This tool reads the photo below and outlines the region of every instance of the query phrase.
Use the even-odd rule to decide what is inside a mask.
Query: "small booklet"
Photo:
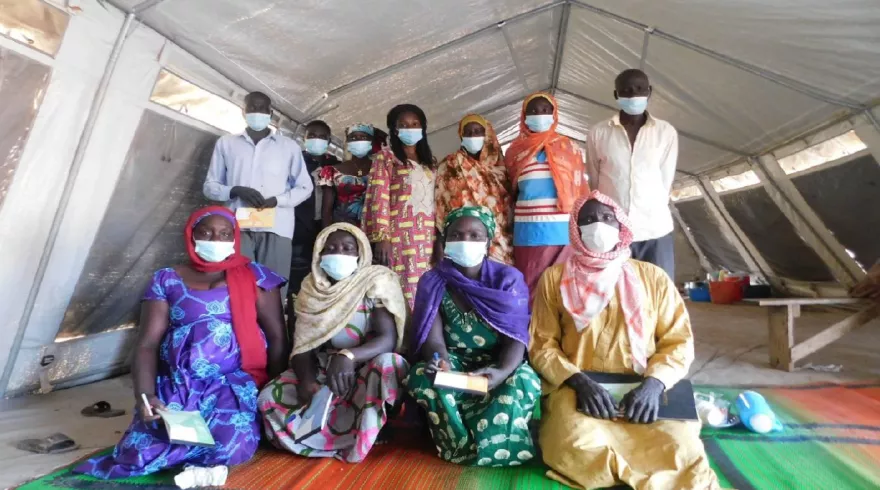
[[[692,385],[690,381],[683,379],[673,386],[668,388],[661,396],[658,414],[658,420],[698,420]],[[644,380],[642,376],[631,374],[619,374],[603,373],[584,371],[591,379],[606,388],[618,404],[627,393],[639,385]]]
[[[478,395],[485,395],[488,391],[488,378],[481,376],[474,376],[458,372],[442,371],[438,371],[435,376],[434,387],[446,388],[450,389]]]
[[[319,433],[326,427],[330,410],[333,400],[333,394],[328,386],[323,386],[318,392],[314,394],[308,407],[303,411],[299,425],[295,429],[293,436],[295,442],[299,443],[313,435]]]
[[[171,443],[177,444],[198,446],[215,447],[215,441],[211,433],[205,420],[199,412],[173,411],[156,410],[156,414],[160,416],[166,428]]]
[[[257,208],[242,207],[237,209],[235,213],[239,226],[243,228],[270,228],[274,226],[275,221],[276,209],[274,208],[257,209]]]

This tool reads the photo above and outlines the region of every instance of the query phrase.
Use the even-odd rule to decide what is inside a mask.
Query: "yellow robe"
[[[637,490],[705,490],[718,488],[717,478],[709,466],[699,434],[700,422],[665,420],[646,425],[592,418],[577,411],[575,392],[562,383],[572,375],[583,370],[611,373],[634,373],[626,326],[618,298],[613,297],[606,308],[581,332],[577,332],[573,319],[562,304],[560,282],[564,263],[550,268],[543,274],[536,293],[530,330],[531,340],[529,351],[532,366],[543,378],[545,401],[539,440],[545,462],[550,466],[549,477],[577,488],[594,489],[625,483]],[[661,268],[642,262],[630,261],[644,286],[645,329],[648,364],[644,375],[655,377],[670,388],[686,375],[694,356],[693,338],[686,308],[673,283]]]

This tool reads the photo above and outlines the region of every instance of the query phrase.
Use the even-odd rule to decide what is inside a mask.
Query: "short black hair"
[[[332,134],[331,128],[330,127],[325,121],[321,120],[314,120],[306,124],[306,129],[307,129],[311,127],[319,127],[325,129],[329,133],[327,134]]]
[[[404,146],[398,135],[396,127],[400,115],[406,113],[411,113],[416,115],[420,122],[423,135],[422,139],[416,144],[416,151],[420,164],[428,166],[433,165],[433,156],[428,142],[427,131],[427,120],[424,111],[417,106],[412,104],[400,104],[391,109],[387,115],[386,122],[389,132],[392,151],[400,162],[406,162],[407,158],[404,150]]]
[[[615,79],[614,85],[617,87],[621,84],[628,80],[632,78],[642,78],[650,83],[649,77],[645,72],[640,69],[635,68],[631,68],[622,71]]]
[[[245,102],[251,99],[261,99],[271,106],[271,98],[267,95],[259,91],[255,91],[250,93],[245,96]]]

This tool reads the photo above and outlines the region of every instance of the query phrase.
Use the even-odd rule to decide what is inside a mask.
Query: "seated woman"
[[[569,235],[574,254],[564,263],[553,266],[542,275],[536,295],[531,332],[530,359],[543,379],[546,398],[540,431],[540,445],[545,463],[552,469],[547,475],[572,487],[588,489],[609,487],[623,482],[637,490],[649,489],[705,490],[718,488],[717,478],[709,465],[699,434],[699,421],[656,420],[661,395],[685,376],[694,357],[693,338],[685,305],[667,273],[651,264],[630,260],[630,246],[633,237],[627,216],[612,200],[597,191],[577,201],[572,209]],[[582,371],[644,375],[644,381],[616,404],[609,393]]]
[[[496,232],[490,244],[488,258],[513,266],[512,229],[513,210],[508,177],[501,148],[493,127],[490,122],[481,116],[472,113],[464,117],[459,124],[459,136],[462,142],[459,149],[445,158],[437,169],[435,199],[435,221],[438,229],[443,229],[447,214],[454,209],[465,206],[485,207],[493,211],[496,222]]]
[[[536,374],[524,359],[528,338],[528,292],[521,273],[511,266],[485,259],[490,240],[494,236],[495,221],[486,208],[466,207],[451,211],[445,220],[445,259],[423,276],[418,285],[413,321],[413,351],[424,359],[411,370],[407,383],[409,392],[428,413],[431,433],[440,457],[454,463],[482,466],[516,466],[532,459],[536,451],[528,428],[535,406],[540,397],[540,383]],[[433,373],[438,369],[465,372],[488,378],[489,392],[485,397],[433,387]]]
[[[311,273],[305,280],[294,306],[296,318],[291,368],[269,383],[261,393],[258,400],[268,438],[277,447],[308,457],[333,457],[351,463],[361,462],[371,449],[387,419],[389,410],[398,403],[402,380],[410,367],[403,357],[395,353],[402,343],[406,306],[398,276],[388,268],[372,264],[372,251],[366,235],[355,226],[347,223],[336,223],[323,230],[317,237]],[[301,440],[294,437],[313,395],[323,386],[328,386],[334,395],[328,425],[320,432]]]
[[[266,267],[252,262],[240,253],[240,233],[233,211],[213,205],[197,211],[190,217],[185,229],[185,241],[190,263],[156,271],[142,303],[139,338],[132,365],[132,373],[137,412],[132,423],[112,453],[91,458],[73,471],[105,479],[145,475],[184,464],[198,466],[235,465],[249,460],[256,451],[260,437],[256,400],[259,387],[283,370],[288,346],[283,324],[280,288],[286,281]],[[145,394],[152,410],[199,411],[206,420],[216,444],[213,448],[171,444],[162,423],[157,423],[158,416],[149,416],[140,394]]]
[[[363,208],[371,165],[371,158],[375,130],[370,124],[356,124],[346,129],[346,148],[352,158],[336,165],[323,167],[320,171],[316,185],[322,188],[322,222],[324,228],[335,222],[345,222],[360,226],[363,215]]]

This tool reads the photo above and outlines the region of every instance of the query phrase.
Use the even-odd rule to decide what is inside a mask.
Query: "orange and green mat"
[[[762,435],[752,433],[743,428],[704,429],[702,436],[710,461],[724,487],[742,490],[832,489],[836,490],[880,488],[880,383],[835,385],[831,384],[755,389],[764,395],[786,426],[785,432]],[[446,463],[436,457],[430,443],[410,440],[376,447],[364,463],[354,465],[323,459],[307,459],[268,449],[261,449],[249,463],[233,468],[224,488],[232,490],[288,490],[376,489],[427,490],[453,489],[482,490],[551,490],[568,488],[545,477],[542,466],[498,469],[464,467]],[[85,490],[175,490],[171,473],[107,482],[72,474],[68,467],[21,486],[20,490],[78,489]],[[704,387],[697,389],[725,394],[730,401],[744,388]]]

